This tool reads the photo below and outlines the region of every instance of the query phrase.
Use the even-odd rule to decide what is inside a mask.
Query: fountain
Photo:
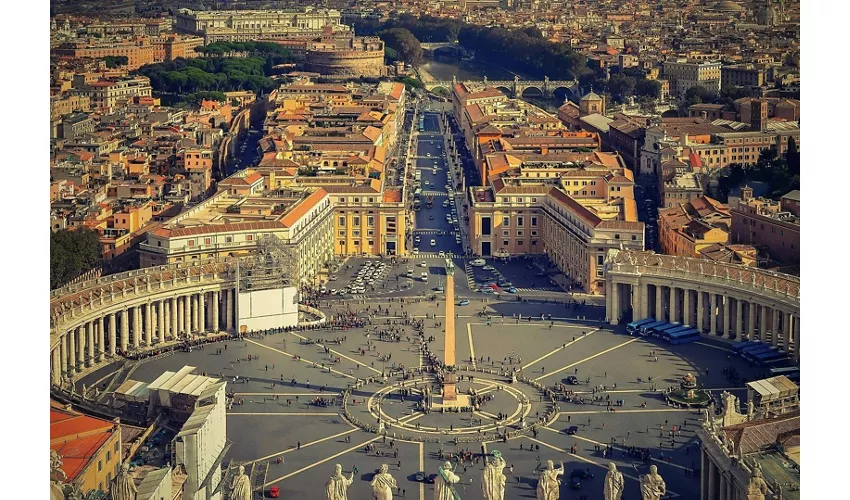
[[[680,388],[671,392],[666,395],[667,402],[677,406],[689,408],[703,408],[709,406],[712,400],[711,395],[705,390],[698,388],[697,379],[693,374],[687,373],[682,378],[679,384]]]

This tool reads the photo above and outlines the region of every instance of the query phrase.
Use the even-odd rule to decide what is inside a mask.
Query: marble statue
[[[604,496],[604,500],[620,500],[624,489],[624,479],[622,474],[618,471],[615,463],[609,461],[609,470],[605,477],[603,494]]]
[[[666,484],[661,476],[658,474],[656,465],[651,465],[649,474],[640,475],[639,479],[640,481],[641,492],[643,500],[660,500],[666,493]]]
[[[336,463],[334,475],[330,477],[326,486],[327,492],[327,500],[347,500],[347,489],[353,482],[353,471],[348,478],[345,478],[342,472],[342,466]]]
[[[435,480],[435,486],[433,500],[460,500],[454,488],[454,484],[456,484],[460,481],[460,477],[454,474],[451,463],[447,461],[442,466],[438,467],[438,476]]]
[[[252,496],[252,491],[249,477],[245,473],[245,469],[244,465],[239,465],[237,473],[231,478],[231,482],[229,486],[230,492],[229,498],[232,500],[251,500]]]
[[[756,463],[750,476],[746,492],[746,500],[764,500],[769,490],[767,483],[763,477],[763,474],[760,466]]]
[[[485,500],[504,500],[505,488],[507,478],[503,473],[506,463],[501,454],[498,450],[493,450],[493,456],[486,465],[482,474],[482,489]]]
[[[133,478],[129,472],[129,464],[125,463],[122,463],[120,470],[110,487],[110,492],[113,500],[135,500],[137,495],[137,488]]]
[[[546,469],[540,472],[537,489],[537,500],[557,500],[560,496],[560,482],[558,477],[564,474],[564,467],[562,462],[560,468],[556,469],[552,460],[548,460]]]
[[[66,475],[61,468],[63,463],[59,454],[55,450],[51,450],[50,455],[50,464],[51,468],[50,483],[50,500],[65,500],[64,487],[63,487]]]
[[[397,482],[389,472],[389,466],[386,464],[382,464],[378,473],[374,477],[371,483],[373,496],[374,500],[392,500],[393,492],[397,487]]]

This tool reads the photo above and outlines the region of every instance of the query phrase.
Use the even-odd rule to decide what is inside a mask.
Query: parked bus
[[[750,361],[756,361],[759,355],[770,352],[778,352],[774,348],[769,345],[764,345],[763,347],[746,351],[742,354],[744,358]]]
[[[800,376],[800,371],[799,367],[793,366],[789,366],[785,367],[770,368],[770,376],[772,377],[776,376],[783,375],[787,377],[794,382],[799,384]]]
[[[701,337],[699,330],[695,328],[691,328],[679,331],[670,335],[668,339],[671,344],[675,345],[679,345],[693,342],[698,341]]]
[[[668,323],[654,328],[649,331],[650,335],[655,338],[663,338],[663,336],[666,331],[681,327],[681,325],[676,323]]]
[[[639,327],[639,332],[641,336],[647,336],[650,330],[655,327],[660,326],[667,324],[667,322],[663,321],[655,321],[647,324],[645,324]]]
[[[745,349],[751,348],[758,345],[765,345],[761,342],[751,341],[744,341],[746,342],[741,342],[735,345],[733,349],[738,355],[742,354]]]
[[[655,322],[655,319],[651,318],[646,318],[641,320],[632,322],[627,324],[626,330],[629,335],[632,335],[639,330],[640,327],[647,324]]]
[[[672,335],[681,331],[689,330],[693,327],[686,325],[679,325],[675,328],[669,329],[664,331],[660,336],[664,340],[668,340]]]

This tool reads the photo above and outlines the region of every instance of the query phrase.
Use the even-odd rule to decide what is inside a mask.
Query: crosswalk
[[[411,254],[411,259],[434,259],[457,258],[462,258],[463,256],[462,254],[452,253],[447,253],[446,252],[444,256],[440,256],[438,252],[421,252],[418,254]]]
[[[415,229],[412,231],[416,234],[424,235],[433,234],[438,235],[444,233],[445,231],[438,229],[426,229],[422,228],[424,229]]]
[[[425,196],[442,197],[446,197],[449,195],[445,192],[441,191],[434,191],[428,190],[421,193]]]
[[[541,287],[527,288],[517,288],[518,293],[519,292],[544,291],[549,291],[558,292],[563,291],[559,288],[554,286],[539,286]]]

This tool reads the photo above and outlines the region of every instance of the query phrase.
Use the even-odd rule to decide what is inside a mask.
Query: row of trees
[[[482,62],[495,64],[508,70],[527,74],[536,78],[547,76],[553,79],[571,79],[577,76],[586,65],[586,58],[575,52],[566,44],[548,41],[539,36],[539,31],[511,30],[499,27],[488,27],[469,25],[464,25],[459,32],[458,39],[460,45],[474,52],[476,59]]]
[[[238,90],[248,90],[260,93],[273,89],[276,85],[272,79],[267,77],[273,64],[270,57],[224,58],[202,58],[189,59],[179,58],[173,61],[147,65],[139,69],[139,73],[150,78],[153,89],[160,93],[183,94],[210,91],[222,92]]]
[[[98,233],[88,229],[80,229],[76,230],[62,230],[50,233],[50,283],[51,289],[61,286],[76,278],[96,266],[101,260],[101,251]]]
[[[360,20],[355,23],[355,29],[358,34],[373,36],[384,30],[399,28],[409,30],[419,41],[427,43],[452,42],[456,41],[463,23],[457,19],[439,18],[430,16],[416,17],[409,14],[404,14],[384,22],[373,20]]]
[[[400,60],[415,67],[421,65],[423,58],[423,51],[421,47],[420,42],[409,30],[402,28],[391,28],[379,32],[378,35],[385,43],[387,49],[386,54],[387,58],[393,60]]]

